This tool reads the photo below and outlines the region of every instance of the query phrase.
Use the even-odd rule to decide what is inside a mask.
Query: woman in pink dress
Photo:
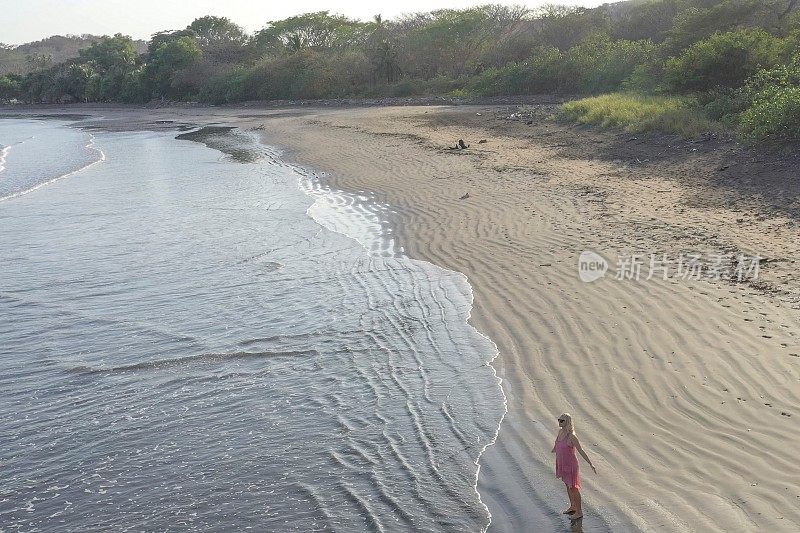
[[[569,515],[574,521],[583,517],[581,505],[579,468],[576,451],[584,458],[596,474],[596,469],[581,446],[575,433],[573,421],[570,414],[566,413],[558,417],[559,431],[552,452],[556,454],[556,477],[565,482],[570,505],[563,513]]]

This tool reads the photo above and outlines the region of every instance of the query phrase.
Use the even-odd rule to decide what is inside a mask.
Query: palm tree
[[[378,45],[375,51],[375,67],[376,73],[380,78],[385,79],[387,83],[391,83],[397,79],[401,73],[401,69],[397,60],[397,54],[392,44],[388,39],[384,39]]]

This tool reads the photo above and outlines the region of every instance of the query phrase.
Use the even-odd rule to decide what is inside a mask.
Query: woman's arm
[[[582,448],[578,439],[576,435],[572,434],[570,437],[572,445],[575,447],[580,454],[593,470],[596,475],[597,471],[596,468],[591,461],[586,453]]]

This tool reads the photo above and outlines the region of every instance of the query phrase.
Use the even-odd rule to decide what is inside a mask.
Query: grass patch
[[[611,128],[619,128],[632,133],[648,131],[659,131],[678,134],[685,137],[694,137],[702,133],[718,129],[719,125],[708,119],[701,108],[692,99],[676,96],[656,96],[631,93],[611,93],[568,102],[562,106],[563,115],[568,119],[581,124],[590,124]]]

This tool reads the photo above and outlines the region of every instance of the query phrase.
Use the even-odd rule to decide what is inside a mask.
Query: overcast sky
[[[391,2],[352,0],[160,0],[0,0],[0,43],[17,44],[38,40],[56,34],[79,34],[88,33],[98,35],[120,33],[147,40],[156,31],[183,28],[196,18],[206,15],[226,16],[251,32],[262,28],[268,20],[277,20],[301,13],[324,10],[366,20],[379,13],[386,19],[408,12],[425,11],[441,8],[457,8],[488,3],[516,4],[534,7],[548,3],[595,6],[614,0],[524,0],[520,1],[488,0],[484,1],[458,0],[400,0]]]

